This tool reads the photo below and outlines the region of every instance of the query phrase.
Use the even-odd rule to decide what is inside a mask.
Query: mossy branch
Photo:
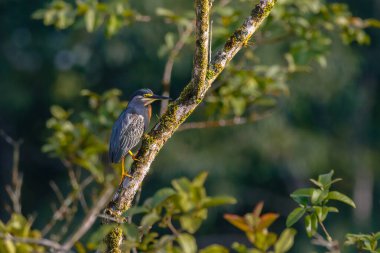
[[[126,177],[111,201],[105,211],[108,215],[119,217],[131,206],[135,195],[142,183],[159,151],[167,141],[204,98],[208,90],[213,82],[239,50],[247,43],[253,34],[268,15],[272,9],[276,0],[261,0],[252,11],[250,16],[244,21],[243,25],[234,32],[227,41],[222,49],[216,53],[212,61],[208,64],[209,17],[210,11],[210,4],[209,0],[195,0],[196,24],[195,30],[196,38],[192,78],[176,100],[168,105],[168,110],[162,116],[159,121],[151,131],[143,137],[142,145],[138,154],[138,160],[133,163],[131,169],[133,177],[131,179]],[[122,235],[116,230],[107,235],[106,244],[112,239],[112,245],[107,245],[109,252],[120,252],[119,248],[122,242]]]

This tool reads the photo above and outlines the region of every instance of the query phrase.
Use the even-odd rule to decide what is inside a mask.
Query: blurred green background
[[[255,123],[238,126],[210,129],[190,130],[176,133],[165,146],[154,163],[150,174],[144,184],[142,197],[149,196],[158,189],[169,184],[172,179],[181,176],[193,177],[204,169],[210,173],[206,186],[210,194],[227,194],[238,198],[238,204],[211,211],[208,219],[198,234],[198,242],[202,245],[218,242],[228,243],[244,236],[222,219],[222,213],[229,212],[242,214],[251,210],[259,200],[265,201],[265,211],[279,212],[282,218],[275,224],[282,228],[287,215],[295,205],[288,196],[295,188],[308,185],[308,178],[334,169],[336,176],[345,179],[339,185],[340,190],[353,198],[358,207],[354,210],[342,205],[341,214],[327,220],[327,225],[339,240],[347,232],[368,232],[380,229],[380,109],[380,30],[368,29],[372,41],[369,46],[352,45],[348,47],[334,39],[327,57],[327,68],[312,63],[312,72],[295,74],[289,82],[290,95],[281,97],[272,116]],[[49,135],[44,123],[50,116],[49,107],[54,104],[80,111],[86,104],[86,99],[80,96],[80,90],[85,89],[101,92],[111,88],[121,89],[125,100],[135,89],[146,87],[158,92],[162,92],[161,81],[165,59],[158,56],[157,52],[169,28],[158,22],[134,24],[113,38],[105,38],[102,32],[87,33],[80,29],[57,30],[31,18],[32,13],[43,6],[43,1],[0,0],[0,128],[15,138],[23,138],[20,168],[24,175],[23,198],[23,214],[38,214],[34,227],[42,226],[50,212],[49,206],[55,197],[48,183],[53,180],[64,187],[68,179],[64,168],[59,161],[42,152],[41,148]],[[189,79],[192,65],[191,50],[186,50],[175,63],[172,79],[171,96],[175,98]],[[1,138],[0,143],[0,207],[8,201],[3,188],[10,180],[12,149]],[[354,15],[364,18],[380,18],[380,0],[354,1],[341,1],[347,3]],[[276,59],[278,51],[259,45],[270,63],[271,58]],[[155,0],[151,5],[138,7],[149,12],[164,2]],[[8,219],[8,214],[0,208],[0,220]],[[307,248],[309,243],[296,243],[296,249]],[[157,115],[159,105],[154,108]]]

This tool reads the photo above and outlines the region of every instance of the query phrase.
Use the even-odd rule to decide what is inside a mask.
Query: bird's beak
[[[166,96],[162,96],[154,94],[150,97],[149,96],[150,99],[159,100],[164,100],[169,99],[167,100],[172,100],[172,98]]]
[[[173,100],[170,97],[162,96],[154,94],[148,97],[144,97],[143,99],[144,103],[145,106],[150,104],[154,102],[154,101],[161,100],[166,100],[164,99]]]

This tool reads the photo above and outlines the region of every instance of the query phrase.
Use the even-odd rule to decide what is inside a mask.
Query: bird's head
[[[154,94],[150,89],[139,89],[131,96],[131,100],[140,101],[146,106],[154,102],[154,101],[167,99],[171,99],[170,97],[162,96]]]

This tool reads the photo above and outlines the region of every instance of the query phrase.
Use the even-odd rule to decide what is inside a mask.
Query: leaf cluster
[[[340,211],[335,207],[330,205],[330,201],[334,200],[342,202],[355,208],[355,205],[351,198],[340,192],[336,191],[331,191],[330,189],[333,184],[341,180],[340,178],[333,179],[334,170],[326,174],[319,175],[318,180],[310,179],[310,181],[317,187],[311,188],[302,188],[295,191],[290,195],[292,199],[298,203],[299,207],[295,208],[289,215],[286,222],[288,227],[292,226],[299,220],[304,217],[305,228],[308,236],[310,237],[314,236],[317,232],[319,224],[323,227],[323,223],[327,217],[329,213],[333,212],[336,213]],[[331,240],[330,236],[327,233],[327,240]]]
[[[378,241],[380,240],[380,232],[376,232],[378,233],[366,234],[347,234],[346,237],[345,245],[354,245],[360,251],[367,251],[373,253],[379,253],[380,249]]]
[[[68,1],[58,0],[53,0],[52,2],[46,5],[47,6],[34,12],[32,16],[35,19],[39,19],[43,21],[44,25],[52,25],[59,29],[65,29],[73,25],[77,22],[82,24],[88,32],[92,32],[103,26],[105,27],[106,36],[111,36],[117,33],[121,29],[140,19],[141,17],[137,10],[133,9],[128,2],[119,0],[106,2],[95,0],[77,0],[74,4]]]
[[[126,250],[136,249],[140,252],[181,252],[190,253],[197,252],[197,246],[194,234],[200,227],[203,222],[207,217],[209,208],[217,206],[237,203],[234,198],[226,196],[220,196],[212,197],[207,195],[204,185],[208,173],[203,172],[196,177],[191,181],[186,178],[180,178],[172,181],[172,186],[158,190],[153,196],[145,200],[141,206],[135,206],[129,209],[126,213],[126,218],[131,222],[114,225],[102,226],[92,237],[89,244],[90,248],[97,248],[102,241],[102,238],[112,230],[116,226],[121,228],[125,237],[122,247]],[[137,221],[132,222],[132,218]]]
[[[252,213],[249,213],[243,216],[240,216],[232,214],[225,214],[224,218],[237,228],[245,233],[248,239],[255,248],[249,249],[244,245],[239,243],[234,243],[233,247],[237,252],[242,253],[281,253],[287,252],[292,246],[294,241],[294,237],[297,232],[293,229],[285,229],[279,237],[276,233],[267,231],[269,227],[279,216],[275,213],[271,213],[261,214],[263,207],[263,202],[259,202],[254,209]]]
[[[14,241],[5,238],[8,236],[14,236],[20,238],[29,238],[37,240],[41,238],[41,234],[39,230],[31,229],[31,223],[23,216],[21,214],[13,213],[9,221],[5,224],[0,220],[0,252],[14,253],[23,252],[32,252],[41,253],[45,252],[45,248],[39,245],[21,242]]]
[[[88,98],[89,109],[79,114],[74,114],[73,110],[66,110],[59,106],[52,106],[51,111],[52,117],[48,120],[46,126],[53,132],[41,150],[52,155],[60,158],[66,163],[88,170],[98,182],[103,182],[105,178],[107,165],[102,158],[106,155],[108,149],[107,145],[111,127],[114,121],[118,116],[127,103],[120,100],[121,91],[113,89],[100,94],[97,94],[88,90],[84,90],[80,93]]]

